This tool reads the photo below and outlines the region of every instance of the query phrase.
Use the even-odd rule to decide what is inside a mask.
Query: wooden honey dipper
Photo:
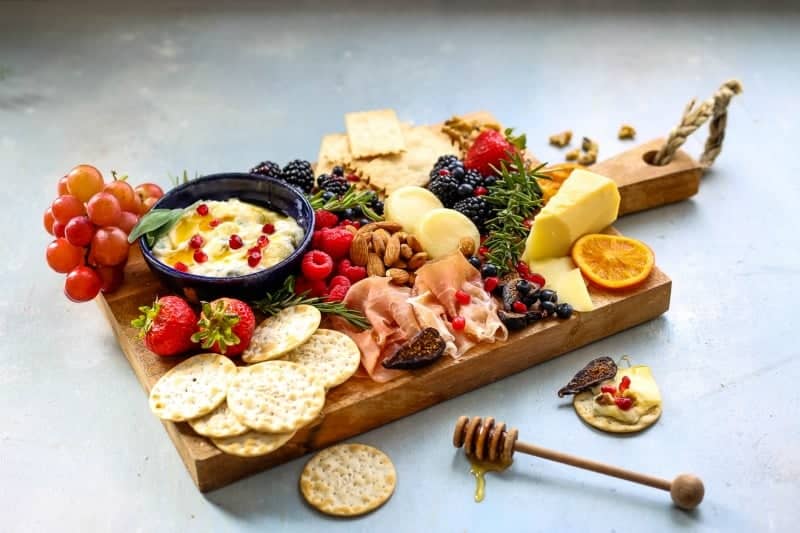
[[[681,474],[671,481],[556,451],[519,441],[517,428],[508,428],[503,422],[497,422],[491,417],[486,418],[462,416],[457,420],[453,436],[453,445],[458,448],[463,447],[466,454],[482,461],[499,462],[509,464],[515,451],[638,483],[670,492],[673,501],[680,509],[691,510],[700,504],[704,496],[704,485],[697,476],[690,474]]]

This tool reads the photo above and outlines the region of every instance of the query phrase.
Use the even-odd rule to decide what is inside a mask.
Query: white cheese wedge
[[[546,284],[544,288],[555,290],[554,286],[561,277],[576,268],[576,266],[570,257],[559,257],[556,258],[528,261],[528,265],[532,273],[536,273],[542,275],[545,279]]]
[[[460,240],[465,237],[473,240],[475,249],[480,246],[480,234],[474,223],[464,215],[456,210],[445,208],[439,208],[428,211],[419,221],[416,226],[416,236],[423,248],[432,259],[438,259],[453,253],[458,253]]]
[[[535,218],[526,243],[523,259],[529,261],[567,255],[574,241],[583,235],[602,231],[616,220],[620,202],[620,196],[616,183],[608,178],[582,169],[576,169]]]
[[[443,207],[441,201],[431,192],[427,189],[415,186],[406,186],[397,189],[386,198],[385,205],[385,220],[401,223],[403,231],[410,233],[416,233],[416,227],[421,218],[431,210]]]

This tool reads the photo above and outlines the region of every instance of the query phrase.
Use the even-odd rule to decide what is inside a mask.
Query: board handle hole
[[[642,155],[642,158],[646,164],[653,166],[661,166],[654,163],[655,157],[658,152],[657,150],[653,150],[646,152]]]

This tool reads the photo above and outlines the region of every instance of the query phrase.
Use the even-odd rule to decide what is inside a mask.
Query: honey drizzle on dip
[[[473,456],[469,455],[467,457],[470,463],[470,473],[475,477],[476,483],[476,487],[474,497],[475,502],[479,503],[483,501],[485,494],[485,474],[489,472],[502,472],[509,468],[513,462],[513,460],[507,463],[486,461],[479,460]]]

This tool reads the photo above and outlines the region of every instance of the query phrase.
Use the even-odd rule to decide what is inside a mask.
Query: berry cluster
[[[345,177],[343,167],[337,166],[332,169],[331,174],[321,174],[317,179],[317,186],[323,191],[323,199],[326,201],[343,195],[349,190],[350,186],[349,179]]]
[[[430,181],[427,188],[438,197],[444,206],[457,210],[472,220],[481,232],[486,231],[486,223],[493,215],[493,210],[484,197],[488,192],[488,188],[496,184],[497,179],[494,175],[484,176],[475,169],[465,169],[463,162],[453,155],[445,155],[438,159],[430,173]]]
[[[344,227],[350,225],[357,227],[360,223],[347,220],[341,222],[335,214],[319,209],[316,214],[316,223],[312,241],[312,250],[306,253],[301,262],[302,275],[298,276],[295,285],[295,293],[300,294],[307,292],[313,297],[321,297],[329,301],[342,301],[352,284],[365,278],[367,274],[365,267],[353,265],[347,257],[354,235]]]
[[[289,162],[282,168],[277,164],[271,161],[264,161],[250,169],[250,173],[275,178],[295,187],[307,195],[314,189],[314,174],[311,164],[305,160],[296,159]]]
[[[47,246],[46,257],[49,266],[56,272],[66,274],[65,293],[70,300],[78,302],[92,300],[101,290],[105,293],[112,292],[122,284],[129,249],[128,236],[143,214],[150,210],[163,193],[159,186],[151,183],[142,184],[134,188],[123,178],[114,177],[113,181],[106,183],[98,169],[89,165],[78,165],[58,181],[58,196],[45,212],[43,220],[46,231],[57,238]]]

